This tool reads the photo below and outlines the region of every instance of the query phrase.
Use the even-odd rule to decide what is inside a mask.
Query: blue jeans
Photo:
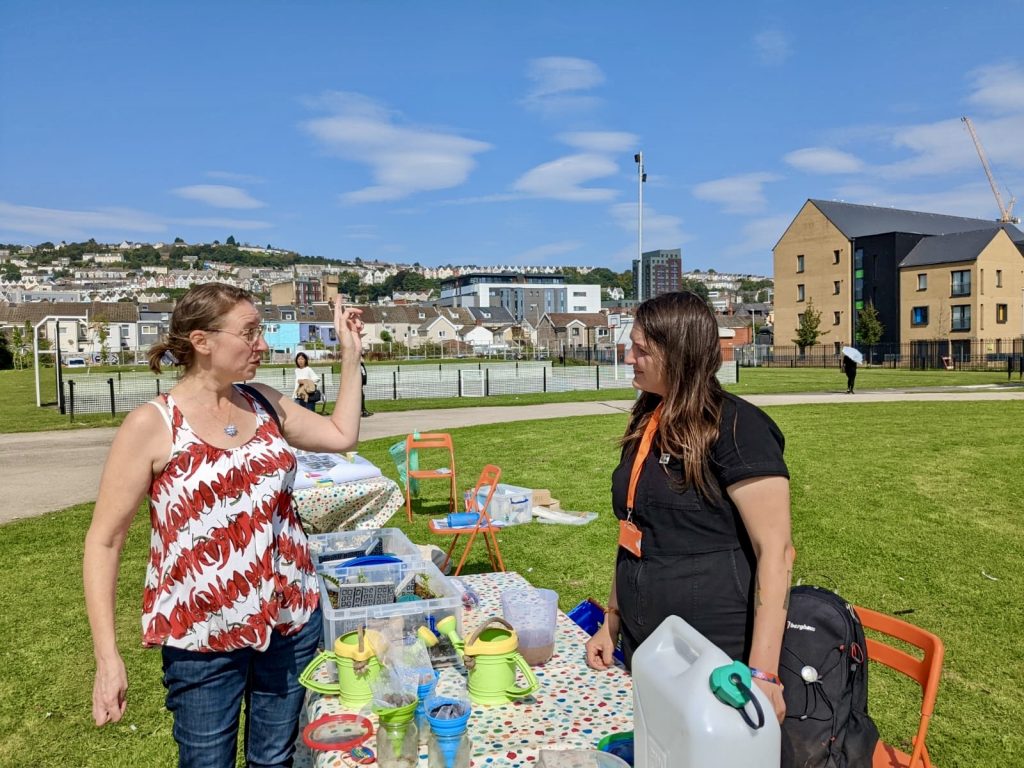
[[[225,652],[197,652],[163,646],[164,684],[167,690],[166,705],[174,717],[173,734],[179,748],[179,768],[235,768],[240,712],[244,701],[246,712],[244,747],[249,768],[291,767],[304,691],[297,678],[316,653],[321,634],[322,620],[319,608],[298,634],[288,637],[273,631],[269,647],[263,652],[247,649]]]

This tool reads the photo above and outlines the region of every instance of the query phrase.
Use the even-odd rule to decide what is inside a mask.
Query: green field
[[[1018,657],[1023,626],[1024,521],[1016,482],[1024,457],[1018,426],[1024,419],[1024,402],[971,403],[888,403],[829,406],[791,406],[769,409],[786,435],[792,482],[796,577],[834,587],[850,600],[903,618],[938,634],[947,644],[947,656],[929,744],[936,767],[1024,765],[1024,736],[1012,723],[1024,722],[1024,669]],[[92,508],[86,505],[0,527],[0,558],[6,567],[0,597],[6,608],[0,621],[0,765],[128,767],[174,764],[170,717],[163,707],[159,653],[139,649],[140,594],[149,541],[146,515],[137,517],[124,552],[118,607],[119,633],[131,683],[127,716],[121,724],[98,730],[89,721],[93,662],[79,579],[82,542]],[[598,511],[600,519],[583,529],[536,524],[509,529],[499,536],[506,563],[537,585],[558,590],[564,610],[590,595],[605,600],[614,556],[615,530],[609,508],[609,480],[624,422],[622,415],[485,426],[454,431],[461,488],[470,487],[484,463],[500,464],[509,483],[550,489],[566,509]],[[913,684],[872,668],[871,709],[886,739],[903,746],[913,730],[918,703]],[[410,525],[401,512],[392,520],[418,542],[431,542],[426,519],[446,511],[441,484],[424,484],[425,497]],[[361,452],[394,475],[386,448],[394,439],[363,443]],[[482,547],[472,558],[468,571],[482,570],[486,557]]]
[[[0,433],[82,428],[117,425],[124,419],[124,413],[113,417],[108,414],[77,415],[73,423],[53,406],[36,408],[33,372],[29,370],[0,371],[0,391],[4,405],[0,412]],[[1008,379],[1005,372],[917,371],[880,368],[861,368],[857,380],[857,391],[861,393],[878,390],[905,390],[925,387],[946,389],[960,387],[1023,386],[1019,378]],[[486,398],[462,398],[387,400],[370,400],[367,404],[371,411],[401,411],[438,408],[517,405],[586,400],[628,399],[634,395],[627,382],[625,387],[587,391],[494,396]],[[789,368],[740,369],[740,381],[728,388],[737,394],[824,392],[845,392],[845,376],[837,369]],[[56,400],[53,369],[43,369],[41,393],[44,403]]]

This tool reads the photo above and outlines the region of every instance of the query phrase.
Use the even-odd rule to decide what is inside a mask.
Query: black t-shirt
[[[784,437],[774,422],[761,410],[742,399],[726,393],[723,401],[718,438],[711,449],[711,466],[720,488],[720,499],[705,498],[692,488],[679,491],[669,483],[669,477],[682,480],[682,464],[679,457],[672,457],[665,466],[660,463],[661,449],[656,438],[638,481],[632,520],[643,533],[642,550],[644,554],[659,555],[694,554],[735,549],[746,536],[737,509],[724,490],[731,484],[754,477],[773,476],[790,477],[783,457]],[[626,502],[630,473],[639,441],[634,441],[622,458],[612,477],[612,499],[614,512],[619,519],[626,519]]]

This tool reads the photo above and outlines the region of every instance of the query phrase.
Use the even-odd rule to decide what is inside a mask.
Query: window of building
[[[797,258],[797,264],[796,273],[804,273],[804,255],[797,255],[796,260]]]
[[[797,284],[797,301],[801,302],[805,300],[805,288],[804,284]]]
[[[839,325],[841,321],[841,311],[834,311],[833,316],[833,325]]]
[[[587,295],[585,291],[573,291],[573,297],[586,297],[586,294]]]
[[[141,333],[144,335],[156,335],[158,332],[158,326],[154,325],[141,325]]]
[[[1002,288],[1002,270],[997,269],[995,275],[995,288]]]
[[[596,338],[603,338],[608,336],[608,329],[606,328],[598,327],[596,330]]]
[[[578,327],[573,327],[572,330],[572,336],[577,337],[580,335],[580,328]]]
[[[996,304],[996,322],[1002,324],[1007,323],[1008,308],[1008,304]]]
[[[971,328],[971,305],[954,305],[951,309],[952,315],[951,330],[956,331],[969,331]]]
[[[802,324],[804,321],[804,313],[799,313],[797,317],[798,325]]]
[[[841,281],[837,280],[833,282],[833,295],[839,295],[840,291]]]
[[[833,264],[839,264],[840,262],[840,254],[841,254],[840,250],[834,250],[833,253]]]
[[[337,336],[336,331],[333,327],[329,329],[329,339],[332,343],[337,341]]]
[[[863,249],[856,249],[854,253],[854,269],[863,269]]]
[[[444,330],[439,330],[438,333],[438,337],[443,339],[446,335],[446,331]]]
[[[926,326],[928,323],[928,307],[925,306],[912,307],[911,320],[912,326]]]
[[[971,296],[971,274],[969,270],[957,270],[951,272],[951,296],[956,297]]]
[[[574,305],[572,311],[575,312],[586,312],[587,308],[585,305]]]
[[[121,324],[119,329],[120,337],[121,339],[125,339],[129,337],[130,331],[130,325],[126,324]]]
[[[925,273],[919,273],[917,276],[917,290],[922,291],[927,290],[927,282],[928,275]]]

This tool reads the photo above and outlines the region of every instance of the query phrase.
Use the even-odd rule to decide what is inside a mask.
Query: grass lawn
[[[0,411],[0,433],[23,432],[119,425],[125,414],[114,416],[100,414],[77,415],[73,424],[53,406],[36,408],[33,371],[0,371],[0,399],[5,405]],[[460,407],[519,405],[539,403],[633,398],[634,391],[627,386],[618,389],[513,395],[501,395],[485,398],[454,398],[390,400],[372,400],[367,403],[370,410],[383,412]],[[845,390],[845,377],[838,369],[788,368],[741,368],[739,382],[728,389],[740,395],[768,393],[841,392]],[[1022,385],[1017,377],[1008,382],[1006,372],[914,371],[881,368],[873,369],[860,368],[857,380],[857,391],[927,387],[948,388],[970,386]],[[47,403],[55,400],[54,369],[44,369],[42,380],[42,400]]]
[[[1024,521],[1016,490],[1024,454],[1017,426],[1024,418],[1024,403],[861,403],[838,409],[825,406],[780,407],[769,410],[787,436],[787,458],[792,474],[794,537],[798,553],[795,576],[834,587],[848,599],[906,619],[940,635],[948,649],[929,745],[936,766],[1024,765],[1024,734],[1007,724],[1024,721],[1024,669],[1018,658],[1023,626]],[[119,633],[131,684],[125,721],[98,731],[90,724],[92,656],[80,585],[81,545],[92,507],[87,505],[0,527],[0,558],[6,568],[0,591],[0,675],[0,765],[128,767],[174,764],[170,716],[163,708],[159,653],[138,648],[141,587],[148,547],[148,520],[140,514],[131,531],[123,558],[118,607]],[[549,488],[567,509],[599,511],[599,520],[582,528],[535,524],[506,530],[499,536],[506,563],[537,585],[558,590],[564,610],[588,596],[606,599],[614,555],[615,527],[609,509],[610,475],[625,417],[614,415],[455,429],[460,487],[469,487],[485,462],[501,465],[508,483]],[[873,667],[871,674],[872,711],[885,739],[901,745],[914,729],[917,700],[911,683]],[[442,483],[424,483],[425,497],[409,525],[401,512],[392,520],[418,542],[430,542],[427,519],[446,510]],[[361,452],[394,475],[386,450],[392,439],[363,443]],[[472,556],[468,571],[481,570],[487,558],[482,548]],[[54,583],[69,590],[57,601],[49,592]]]

